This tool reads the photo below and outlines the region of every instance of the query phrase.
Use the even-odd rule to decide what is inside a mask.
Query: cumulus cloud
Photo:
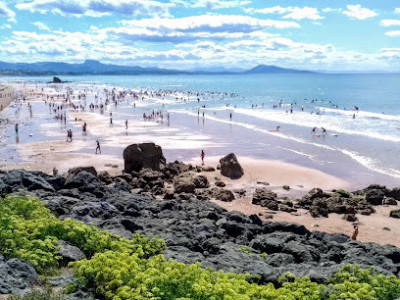
[[[400,24],[400,20],[392,19],[386,19],[381,21],[381,25],[385,27],[394,26],[399,26]]]
[[[45,31],[50,31],[49,27],[43,23],[41,22],[34,22],[33,24],[39,29]]]
[[[209,10],[223,9],[230,8],[239,7],[247,5],[251,3],[251,1],[237,0],[196,0],[198,1],[194,1],[191,7],[196,8],[205,8]]]
[[[15,22],[15,12],[14,12],[8,8],[7,4],[3,2],[0,2],[0,17],[7,17],[9,22]]]
[[[360,4],[356,4],[358,5],[347,5],[347,9],[349,10],[343,11],[343,14],[348,16],[353,19],[362,20],[363,20],[374,17],[378,15],[376,12],[367,8],[362,8]]]
[[[393,37],[400,37],[400,30],[395,30],[393,31],[389,31],[385,33],[386,36]]]
[[[38,12],[44,14],[50,12],[56,14],[72,16],[87,16],[98,17],[111,14],[112,13],[117,13],[125,15],[143,15],[150,16],[148,15],[169,16],[169,7],[172,5],[168,3],[162,3],[157,1],[147,0],[71,0],[67,1],[51,0],[30,0],[27,2],[21,3],[16,5],[16,8],[22,10],[28,10],[31,12]]]
[[[276,7],[271,7],[260,9],[246,9],[245,11],[249,13],[272,14],[286,14],[282,17],[286,19],[303,20],[303,19],[318,20],[323,19],[323,17],[319,15],[319,12],[317,8],[307,7],[299,8],[301,7],[288,7],[274,6]]]

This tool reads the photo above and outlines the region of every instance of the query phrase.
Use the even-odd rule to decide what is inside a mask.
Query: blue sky
[[[29,0],[19,1],[8,0],[0,2],[0,60],[10,62],[57,61],[75,63],[91,58],[102,62],[125,65],[156,66],[165,68],[184,69],[203,67],[249,68],[259,64],[265,64],[300,69],[335,71],[400,71],[400,0],[366,0],[360,1],[324,0],[299,1],[295,0],[159,0],[63,0]]]

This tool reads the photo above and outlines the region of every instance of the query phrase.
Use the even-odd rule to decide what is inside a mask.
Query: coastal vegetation
[[[200,263],[186,264],[164,258],[163,253],[166,248],[164,241],[156,237],[150,238],[143,235],[133,235],[132,239],[126,239],[72,219],[61,220],[55,217],[38,198],[21,195],[19,196],[6,196],[0,199],[0,252],[8,258],[19,258],[27,261],[40,273],[46,275],[55,274],[60,266],[60,261],[58,241],[63,240],[81,249],[87,258],[70,264],[74,272],[75,282],[69,285],[65,292],[70,292],[80,289],[90,291],[100,298],[117,300],[128,299],[297,299],[394,299],[400,296],[400,280],[393,275],[389,276],[380,273],[373,269],[363,269],[358,266],[345,266],[324,284],[317,284],[306,277],[297,279],[289,273],[280,278],[280,286],[275,286],[271,283],[264,285],[257,284],[257,276],[204,269]],[[64,299],[62,295],[54,295],[47,290],[11,299]]]

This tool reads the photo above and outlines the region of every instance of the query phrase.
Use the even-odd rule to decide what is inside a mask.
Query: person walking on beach
[[[19,125],[17,122],[15,125],[15,131],[16,135],[18,135],[19,129]]]
[[[113,121],[111,116],[110,119],[110,127],[113,127]]]
[[[82,127],[82,135],[86,136],[86,132],[87,124],[85,121]]]
[[[73,137],[72,131],[73,130],[69,129],[67,131],[67,142],[72,142],[72,135]]]
[[[201,155],[202,165],[204,165],[204,160],[205,154],[203,149],[201,152]]]
[[[353,233],[351,237],[352,240],[357,240],[358,232],[358,227],[357,225],[353,225],[354,229]]]
[[[125,127],[127,131],[128,128],[128,120],[125,121]]]
[[[101,154],[101,150],[99,141],[97,140],[96,139],[96,144],[97,144],[95,152],[97,154],[99,150],[99,154]]]

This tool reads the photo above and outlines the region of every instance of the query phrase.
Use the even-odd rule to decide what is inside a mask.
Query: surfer
[[[314,127],[311,132],[312,134],[316,134],[316,131],[317,127]]]
[[[321,127],[322,131],[322,134],[327,134],[327,132],[325,128],[323,127]]]

